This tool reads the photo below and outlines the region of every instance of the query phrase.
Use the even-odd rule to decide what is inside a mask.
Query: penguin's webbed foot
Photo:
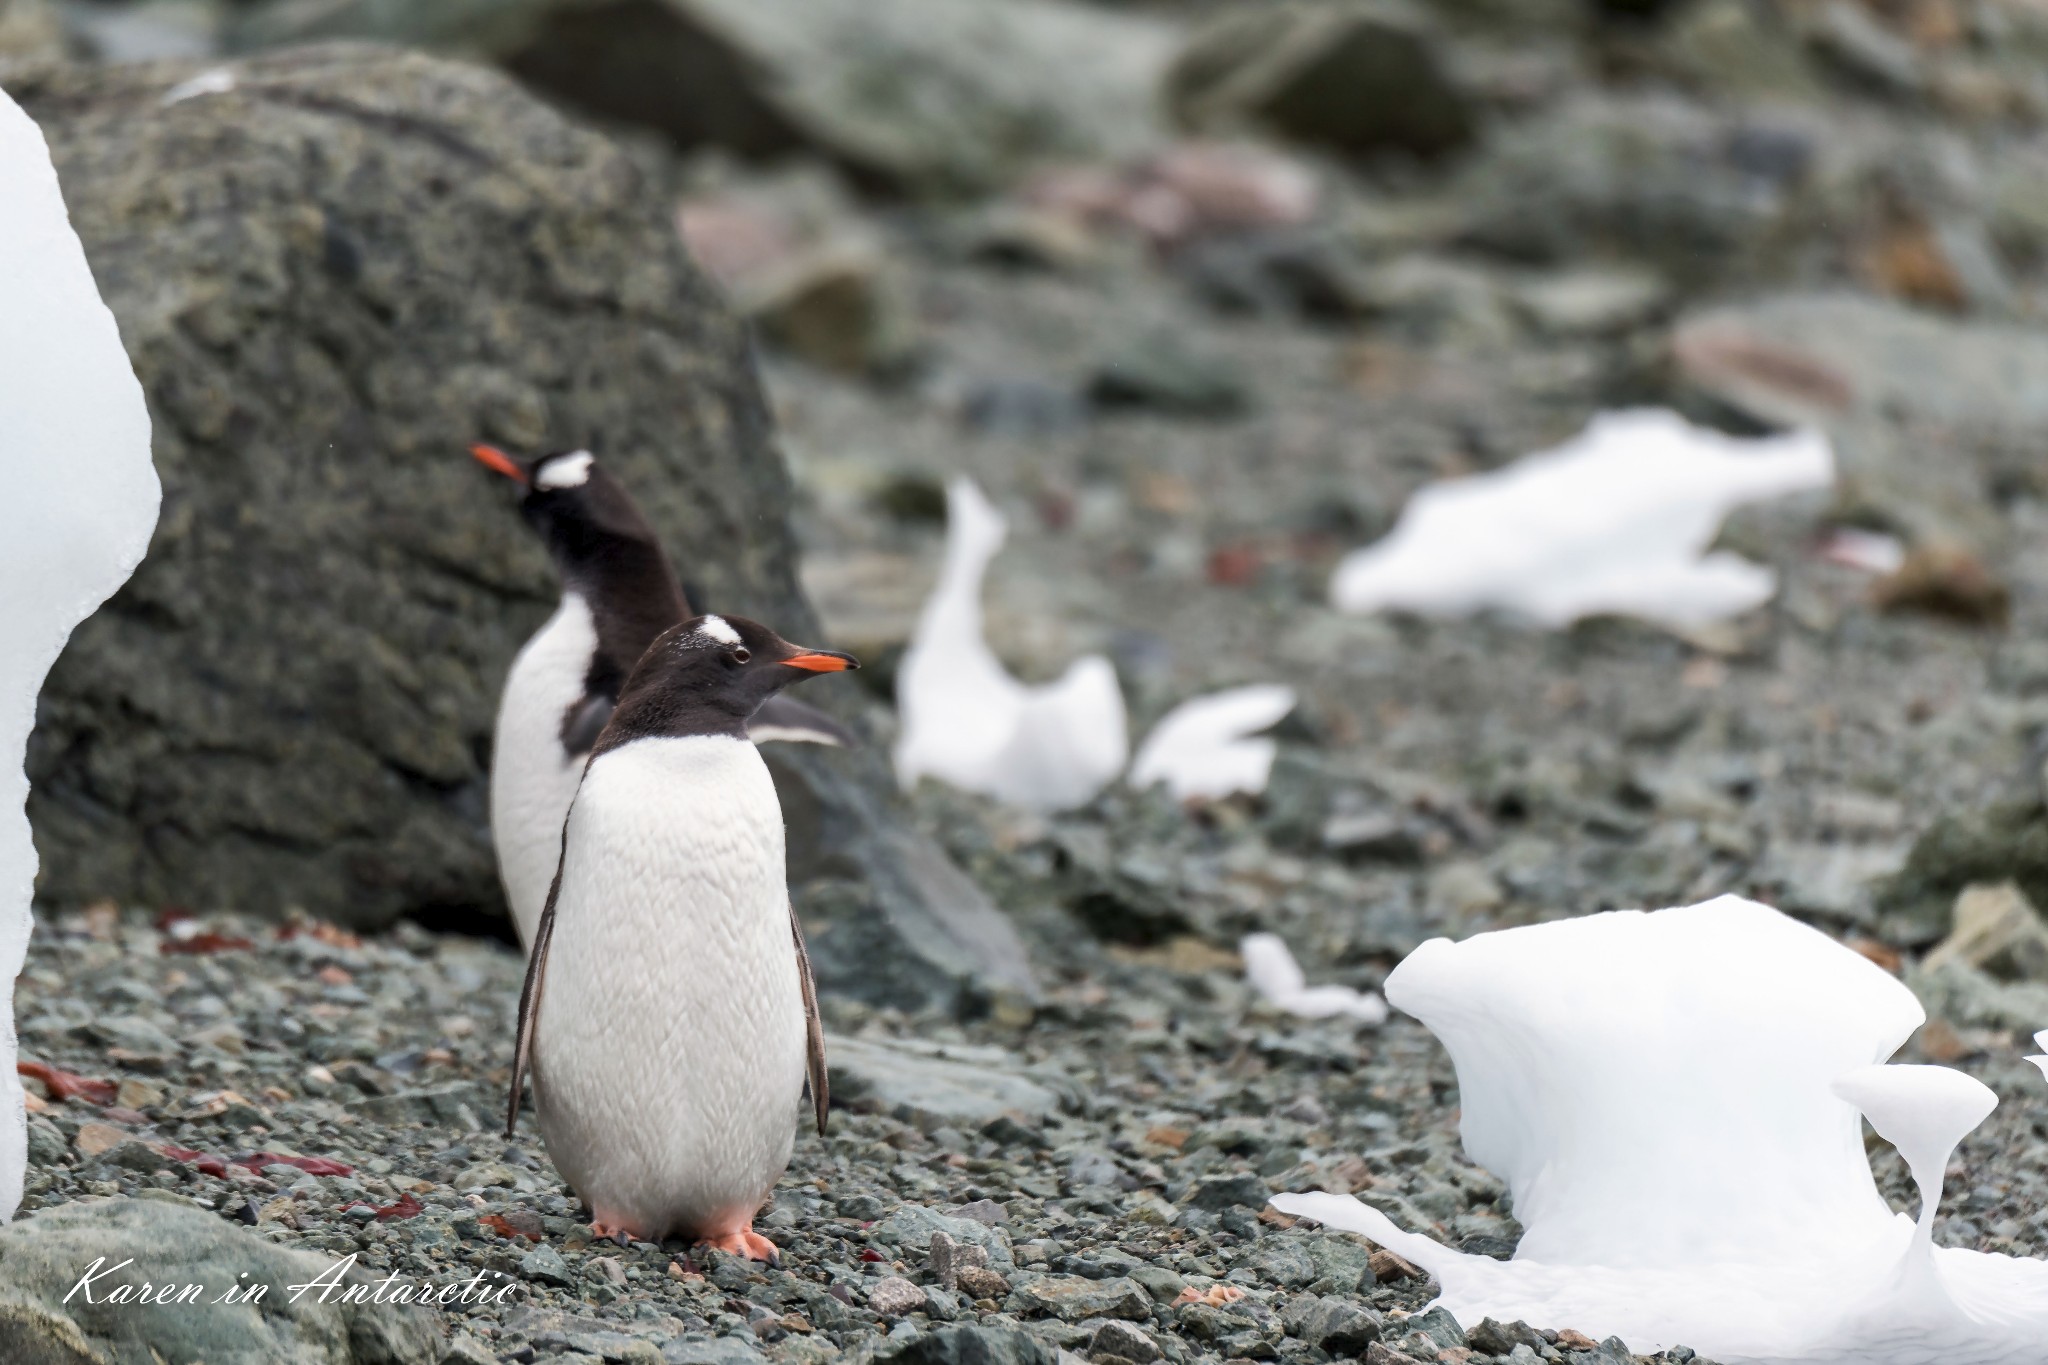
[[[614,1225],[599,1221],[593,1221],[590,1226],[594,1240],[611,1240],[621,1247],[629,1247],[634,1239],[629,1229],[622,1225]]]
[[[775,1244],[752,1230],[751,1225],[717,1236],[703,1238],[696,1244],[752,1260],[765,1262],[771,1266],[779,1266],[779,1251]]]

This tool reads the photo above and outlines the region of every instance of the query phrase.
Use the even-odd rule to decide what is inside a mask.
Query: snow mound
[[[1465,1325],[1490,1317],[1622,1337],[1636,1354],[1684,1345],[1726,1364],[2009,1365],[2040,1361],[2048,1329],[2048,1262],[1934,1247],[1930,1238],[1945,1164],[1956,1143],[1992,1111],[1996,1096],[1972,1078],[1942,1067],[1879,1066],[1925,1018],[1911,992],[1859,955],[1764,905],[1727,895],[1689,908],[1611,913],[1421,945],[1387,980],[1388,1000],[1435,1031],[1457,1065],[1466,1152],[1506,1181],[1525,1233],[1511,1262],[1454,1252],[1350,1197],[1320,1193],[1276,1195],[1276,1208],[1370,1237],[1436,1276],[1444,1305]],[[1861,1140],[1860,1114],[1901,1149],[1923,1193],[1919,1221],[1892,1213],[1876,1189]]]
[[[925,606],[899,671],[897,689],[901,731],[893,756],[899,782],[907,789],[925,775],[1032,811],[1051,812],[1082,806],[1121,772],[1128,754],[1125,706],[1112,666],[1095,654],[1076,660],[1056,682],[1032,688],[1015,679],[988,648],[983,633],[980,596],[983,574],[1008,533],[1005,521],[971,480],[958,476],[949,483],[947,545],[939,584]]]
[[[1596,614],[1632,615],[1680,626],[1698,626],[1754,609],[1775,592],[1776,573],[1731,553],[1707,551],[1727,513],[1745,503],[1831,487],[1834,461],[1825,437],[1814,431],[1748,441],[1694,426],[1668,410],[1644,409],[1601,414],[1581,435],[1557,448],[1527,456],[1497,472],[1429,485],[1412,496],[1393,531],[1377,544],[1346,556],[1333,575],[1330,597],[1338,609],[1363,614],[1393,608],[1446,617],[1494,608],[1548,627]]]
[[[1217,692],[1182,702],[1157,723],[1140,747],[1127,778],[1133,787],[1147,788],[1164,782],[1175,801],[1218,800],[1238,792],[1257,794],[1265,790],[1277,751],[1276,741],[1258,735],[1286,716],[1297,704],[1294,689],[1280,684],[1256,684]]]
[[[0,503],[0,625],[9,643],[0,653],[0,847],[0,968],[9,984],[6,1023],[0,1031],[0,1217],[10,1217],[19,1204],[26,1161],[25,1113],[15,1066],[12,983],[22,966],[32,922],[30,906],[38,864],[24,808],[29,786],[22,766],[41,685],[75,627],[124,582],[145,553],[157,518],[160,490],[150,456],[150,426],[144,398],[70,221],[40,129],[0,91],[0,459],[9,493]]]

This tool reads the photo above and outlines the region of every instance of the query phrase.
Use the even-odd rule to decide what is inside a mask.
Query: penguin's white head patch
[[[534,488],[551,491],[577,487],[587,482],[595,458],[587,449],[575,452],[547,460],[541,466],[534,478]]]
[[[737,646],[741,644],[741,638],[737,631],[721,617],[716,615],[707,615],[698,626],[697,633],[727,646]]]

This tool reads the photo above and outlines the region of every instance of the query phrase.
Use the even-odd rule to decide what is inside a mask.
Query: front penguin
[[[751,1219],[787,1165],[794,1139],[794,1116],[807,1080],[821,1134],[827,1109],[823,1041],[807,957],[785,884],[784,822],[768,771],[746,731],[761,702],[805,677],[858,666],[848,654],[794,647],[763,625],[707,614],[662,633],[633,669],[593,750],[565,822],[558,871],[536,931],[522,1001],[506,1132],[516,1123],[522,1073],[530,1060],[540,1131],[557,1168],[590,1208],[597,1235],[653,1241],[678,1236],[758,1259],[775,1260],[775,1246],[752,1231]]]

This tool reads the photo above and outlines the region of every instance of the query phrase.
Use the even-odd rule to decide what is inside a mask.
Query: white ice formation
[[[150,428],[144,397],[70,223],[46,144],[38,128],[4,92],[0,92],[0,470],[4,470],[6,496],[0,499],[0,627],[8,642],[0,652],[0,930],[0,973],[9,984],[5,1023],[0,1025],[0,1218],[11,1217],[20,1200],[26,1157],[25,1113],[15,1066],[12,985],[23,963],[32,920],[30,907],[37,865],[25,812],[28,784],[22,765],[42,682],[75,627],[126,580],[146,550],[159,510],[159,487],[150,456]]]
[[[898,676],[897,691],[901,728],[893,765],[906,790],[926,775],[1031,811],[1055,812],[1085,805],[1122,771],[1129,751],[1125,704],[1112,665],[1098,654],[1078,659],[1055,683],[1034,687],[1016,681],[991,651],[984,638],[980,599],[983,576],[1007,534],[1006,522],[973,482],[962,475],[949,482],[947,543],[939,583],[926,603]],[[1257,684],[1208,694],[1180,704],[1155,726],[1128,771],[1131,784],[1142,788],[1164,783],[1176,801],[1213,800],[1239,792],[1260,793],[1266,785],[1276,752],[1275,741],[1256,734],[1278,722],[1296,703],[1291,687]]]
[[[1164,782],[1175,801],[1217,800],[1239,792],[1257,794],[1265,790],[1277,751],[1276,741],[1258,734],[1284,718],[1296,706],[1295,690],[1280,684],[1256,684],[1216,692],[1181,703],[1154,725],[1133,761],[1127,778],[1132,786],[1144,789]]]
[[[1824,436],[1811,431],[1757,440],[1739,439],[1692,425],[1668,410],[1642,409],[1601,414],[1575,439],[1492,473],[1428,485],[1410,499],[1393,531],[1378,543],[1346,556],[1332,577],[1331,600],[1340,610],[1367,613],[1394,608],[1447,617],[1494,609],[1550,627],[1595,614],[1631,615],[1681,626],[1696,626],[1749,611],[1775,592],[1775,572],[1729,552],[1707,552],[1725,516],[1740,504],[1832,486],[1833,458]]]
[[[1380,996],[1340,985],[1307,986],[1305,975],[1285,943],[1278,935],[1260,932],[1245,936],[1239,944],[1248,983],[1267,1001],[1290,1014],[1310,1020],[1344,1016],[1372,1026],[1383,1023],[1389,1014],[1386,1002]]]
[[[1997,1099],[1976,1080],[1942,1067],[1880,1065],[1925,1018],[1910,991],[1860,955],[1758,903],[1729,896],[1658,913],[1618,912],[1423,944],[1387,978],[1387,998],[1436,1032],[1457,1066],[1466,1152],[1507,1182],[1524,1234],[1512,1261],[1455,1253],[1346,1195],[1276,1195],[1275,1207],[1371,1238],[1436,1276],[1445,1307],[1467,1326],[1485,1317],[1620,1337],[1638,1354],[1684,1345],[1727,1365],[2039,1365],[2048,1355],[2048,1262],[1932,1246],[1931,1231],[1945,1164],[1956,1143],[1990,1112]],[[1904,1155],[1922,1192],[1921,1218],[1892,1213],[1876,1188],[1861,1139],[1859,1112]]]
[[[1031,810],[1051,812],[1083,805],[1120,773],[1128,755],[1125,706],[1112,665],[1098,654],[1077,659],[1055,683],[1033,687],[1014,679],[989,648],[983,635],[980,596],[983,574],[1006,536],[1006,522],[969,478],[955,477],[947,487],[948,533],[941,580],[925,606],[899,671],[897,689],[901,731],[893,756],[898,779],[907,789],[924,775]]]

